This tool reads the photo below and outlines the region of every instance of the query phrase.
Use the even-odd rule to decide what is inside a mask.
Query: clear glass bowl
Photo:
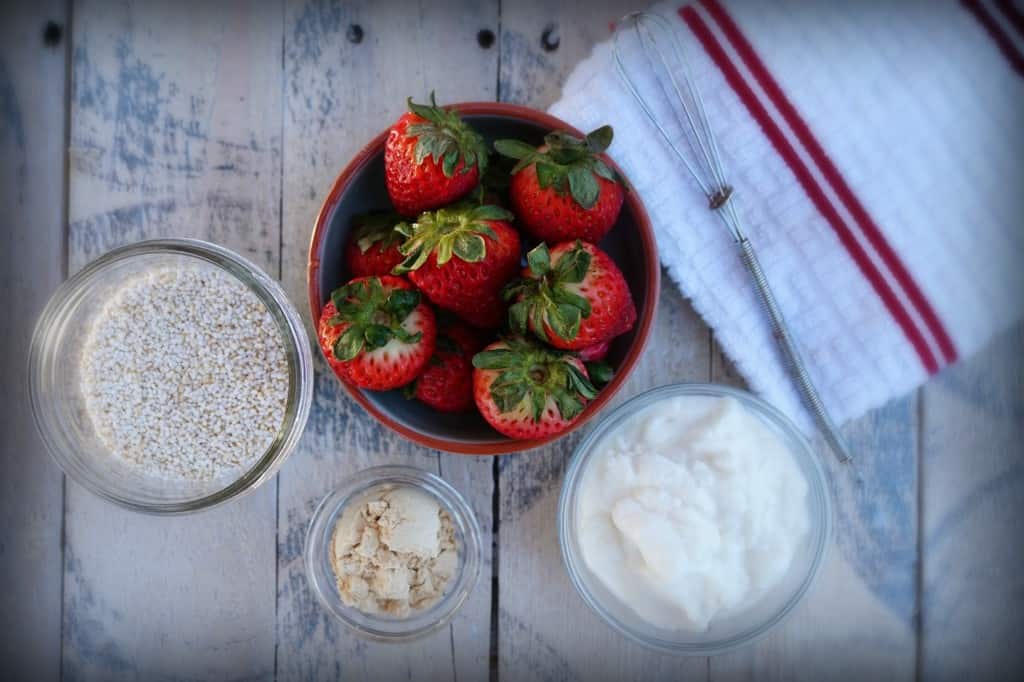
[[[68,476],[98,495],[133,510],[156,514],[186,513],[212,507],[252,490],[273,476],[297,444],[309,414],[314,378],[310,346],[303,322],[279,285],[251,262],[219,246],[204,241],[183,239],[144,241],[109,252],[91,263],[61,285],[51,298],[36,325],[30,348],[29,369],[31,406],[44,445]],[[217,268],[241,281],[263,302],[278,325],[287,357],[289,384],[284,419],[273,442],[245,472],[233,474],[229,480],[190,481],[151,476],[111,455],[94,433],[79,388],[78,349],[86,331],[111,294],[130,277],[156,267],[182,266]]]
[[[812,584],[822,563],[831,537],[832,519],[831,499],[825,474],[810,446],[789,419],[772,406],[747,392],[721,385],[705,384],[678,384],[657,388],[636,396],[603,417],[578,446],[568,467],[558,506],[559,539],[563,558],[571,581],[586,604],[620,633],[650,648],[675,654],[705,656],[720,653],[749,643],[763,636],[790,613]],[[762,419],[787,445],[807,482],[809,531],[796,553],[787,574],[779,584],[761,596],[748,608],[713,619],[707,632],[690,632],[666,630],[648,625],[608,590],[588,568],[582,556],[576,532],[577,522],[578,488],[586,473],[596,446],[626,420],[656,402],[679,396],[733,397],[749,411]]]
[[[379,641],[405,641],[421,637],[447,624],[465,601],[477,582],[482,560],[481,532],[474,513],[462,495],[440,477],[417,468],[398,466],[380,466],[358,472],[325,497],[314,512],[307,535],[304,556],[307,579],[322,605],[333,615],[359,635]],[[369,490],[386,486],[415,488],[434,497],[451,517],[455,529],[458,552],[458,568],[441,599],[431,607],[404,618],[370,615],[344,603],[341,598],[331,564],[332,538],[337,521],[347,504]]]

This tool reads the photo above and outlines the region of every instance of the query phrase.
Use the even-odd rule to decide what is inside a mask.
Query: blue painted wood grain
[[[168,3],[83,2],[76,3],[71,34],[68,257],[72,272],[111,248],[142,239],[172,236],[204,237],[239,251],[276,276],[280,259],[280,145],[281,109],[280,8],[257,2],[193,4]],[[86,679],[138,678],[143,679],[268,679],[274,675],[275,527],[275,479],[249,496],[199,516],[157,520],[111,507],[82,489],[69,485],[66,502],[63,664],[67,677]]]
[[[481,25],[496,20],[498,3],[453,2],[428,10],[388,3],[299,0],[286,3],[284,34],[284,159],[282,280],[290,296],[306,310],[306,251],[314,218],[335,176],[363,145],[403,111],[406,96],[424,97],[434,85],[442,99],[491,99],[496,78],[496,55],[480,55],[474,38]],[[320,679],[340,676],[350,679],[480,679],[487,676],[490,622],[489,576],[485,576],[450,627],[422,640],[398,647],[365,642],[329,619],[310,593],[299,554],[313,505],[350,474],[365,467],[390,463],[406,464],[438,472],[470,498],[485,529],[490,530],[490,461],[478,462],[471,458],[446,458],[442,467],[437,453],[412,444],[378,424],[349,397],[318,356],[316,389],[309,423],[294,459],[280,475],[278,614],[278,671],[284,679]],[[353,23],[361,27],[364,37],[359,43],[349,41],[346,34]],[[453,38],[463,32],[474,40],[471,44]]]
[[[6,679],[58,680],[60,672],[61,626],[61,579],[62,474],[45,450],[35,428],[28,399],[28,351],[33,328],[47,299],[63,277],[63,164],[65,156],[65,45],[49,46],[42,41],[42,29],[48,21],[63,25],[67,19],[65,3],[52,0],[37,0],[31,3],[5,3],[0,21],[0,207],[0,295],[4,303],[0,341],[0,385],[4,390],[4,408],[0,414],[0,574],[4,587],[0,594],[0,669]]]

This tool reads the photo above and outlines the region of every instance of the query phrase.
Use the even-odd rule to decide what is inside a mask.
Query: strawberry
[[[579,239],[598,243],[616,223],[624,198],[623,188],[601,154],[611,143],[613,132],[611,126],[604,126],[588,134],[584,140],[560,131],[545,136],[545,144],[538,149],[517,140],[500,140],[495,142],[495,148],[500,154],[519,160],[512,172],[509,193],[511,207],[525,230],[539,240],[551,242]]]
[[[637,313],[627,284],[620,270],[607,254],[592,244],[578,240],[559,244],[550,250],[543,242],[527,254],[528,265],[521,279],[508,285],[503,292],[506,300],[516,300],[508,312],[510,329],[515,333],[524,333],[528,329],[541,339],[558,348],[572,350],[583,350],[609,340],[630,330],[636,321]]]
[[[392,271],[396,274],[408,273],[409,279],[437,306],[451,311],[470,324],[478,327],[491,328],[499,326],[504,318],[505,307],[502,301],[501,289],[518,272],[520,260],[520,241],[517,231],[506,222],[513,217],[509,212],[495,206],[475,206],[468,204],[425,213],[411,224],[398,226],[407,239],[399,250],[407,258]]]
[[[579,350],[577,354],[585,363],[598,362],[604,359],[609,351],[610,347],[610,340],[605,340]]]
[[[420,374],[435,350],[436,324],[433,311],[421,299],[421,295],[404,279],[392,276],[357,278],[332,292],[331,299],[324,308],[319,321],[318,338],[324,354],[335,373],[345,381],[361,387],[376,390],[388,390],[408,384]]]
[[[359,277],[387,275],[403,258],[398,248],[404,238],[394,227],[402,220],[395,213],[377,213],[358,216],[355,220],[351,236],[345,250],[345,261],[351,277]]]
[[[415,104],[408,98],[409,112],[401,116],[389,131],[385,146],[385,178],[387,190],[395,208],[401,215],[413,217],[424,211],[435,209],[450,203],[466,195],[477,185],[487,166],[488,150],[482,137],[460,119],[457,114],[437,106],[432,92],[430,105]]]
[[[476,331],[457,321],[442,327],[438,334],[435,353],[421,375],[407,387],[410,395],[438,411],[454,413],[468,410],[474,405],[472,383],[473,368],[471,362],[472,357],[483,345]]]
[[[551,350],[526,339],[514,337],[491,344],[473,358],[474,374],[473,378],[474,398],[480,413],[496,430],[512,438],[534,439],[564,432],[580,417],[586,404],[598,394],[589,379],[584,364],[574,355]]]

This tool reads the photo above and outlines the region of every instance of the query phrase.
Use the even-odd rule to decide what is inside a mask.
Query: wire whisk
[[[829,445],[842,463],[851,460],[847,445],[826,410],[812,381],[750,241],[742,230],[735,191],[727,179],[722,158],[703,98],[692,73],[676,30],[663,16],[647,12],[634,12],[623,17],[613,40],[613,56],[618,74],[627,89],[669,148],[684,166],[708,201],[709,207],[722,221],[739,248],[742,261],[750,274],[768,317],[782,358],[804,401]],[[659,93],[663,97],[661,117],[654,110]],[[635,58],[631,61],[648,67],[628,67],[628,55]],[[636,59],[630,50],[639,50],[643,58]],[[686,151],[680,148],[685,140]],[[645,88],[648,96],[640,92]]]

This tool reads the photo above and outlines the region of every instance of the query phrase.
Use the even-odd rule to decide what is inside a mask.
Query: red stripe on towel
[[[1003,30],[994,18],[989,13],[979,0],[961,0],[961,4],[974,15],[976,19],[986,30],[1004,56],[1021,76],[1024,76],[1024,57],[1016,48],[1008,35]]]
[[[684,5],[678,12],[723,74],[727,81],[766,135],[773,146],[787,164],[815,206],[828,223],[915,349],[929,375],[937,371],[938,364],[921,332],[881,274],[876,268],[863,248],[841,218],[781,130],[744,80],[708,27],[693,7]]]
[[[954,345],[943,324],[907,269],[863,205],[848,185],[805,121],[792,104],[739,28],[718,0],[701,0],[711,17],[719,26],[742,60],[809,154],[820,171],[848,211],[918,313],[938,345],[946,364],[955,362],[957,355]]]

